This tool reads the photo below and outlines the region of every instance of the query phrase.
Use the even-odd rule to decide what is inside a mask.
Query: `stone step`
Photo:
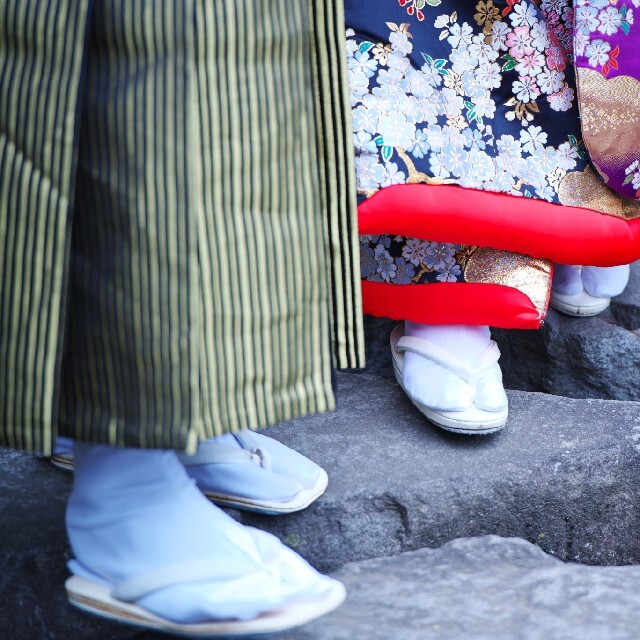
[[[638,592],[640,588],[640,567],[593,567],[562,563],[523,539],[488,536],[455,540],[435,550],[425,549],[400,555],[348,564],[335,574],[348,588],[348,599],[341,609],[304,628],[281,636],[285,640],[451,640],[638,640]]]
[[[636,484],[640,473],[640,403],[570,399],[535,393],[510,392],[511,415],[507,428],[496,435],[472,438],[452,435],[430,426],[394,382],[376,375],[343,373],[338,375],[338,412],[304,418],[271,429],[270,434],[311,457],[328,470],[331,481],[325,496],[303,513],[277,518],[234,512],[244,522],[272,531],[323,571],[332,571],[350,562],[438,546],[457,538],[495,534],[526,539],[558,558],[593,565],[640,563],[640,500]],[[70,476],[26,454],[0,450],[0,621],[0,637],[15,640],[87,638],[98,640],[144,637],[69,610],[64,599],[65,558],[69,557],[63,521],[65,499],[72,485]]]
[[[569,397],[632,400],[640,400],[640,262],[633,265],[629,285],[622,295],[613,299],[610,309],[595,318],[572,318],[550,310],[542,328],[537,331],[506,330],[494,329],[491,333],[502,351],[501,364],[505,385],[509,389],[550,393]],[[393,378],[389,347],[389,333],[398,322],[367,316],[365,320],[367,343],[367,372]]]

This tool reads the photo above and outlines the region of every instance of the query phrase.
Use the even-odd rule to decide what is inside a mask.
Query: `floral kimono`
[[[546,315],[553,263],[611,266],[640,258],[640,61],[640,0],[480,0],[472,3],[453,0],[348,0],[346,4],[347,36],[361,237],[361,269],[365,313],[434,324],[465,323],[535,329]]]

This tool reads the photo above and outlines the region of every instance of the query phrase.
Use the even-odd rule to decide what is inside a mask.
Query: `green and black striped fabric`
[[[0,0],[0,444],[49,452],[55,433],[113,445],[194,450],[200,439],[239,429],[261,427],[300,415],[333,409],[330,368],[362,366],[363,354],[354,189],[343,51],[344,26],[341,3],[295,0],[38,0]]]

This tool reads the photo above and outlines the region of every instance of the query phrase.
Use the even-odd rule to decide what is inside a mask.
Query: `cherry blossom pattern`
[[[548,109],[559,112],[575,109],[575,94],[564,75],[568,57],[556,34],[551,32],[539,7],[525,0],[508,3],[506,16],[489,0],[478,1],[472,23],[459,19],[456,11],[437,16],[433,22],[438,49],[418,52],[423,64],[417,67],[410,24],[385,23],[390,32],[386,43],[360,38],[350,29],[347,38],[358,191],[366,198],[385,186],[419,182],[444,183],[558,202],[559,187],[568,172],[585,168],[586,156],[575,117],[575,129],[551,144],[543,121],[536,123],[540,100],[546,99]],[[564,0],[541,0],[549,12],[560,12],[568,21]],[[495,102],[507,85],[512,95],[501,106]],[[386,259],[384,271],[391,278],[393,269],[386,255],[378,253],[379,260]]]
[[[400,236],[376,235],[364,235],[360,237],[361,275],[364,280],[397,284],[422,284],[440,282],[453,282],[464,281],[463,268],[473,248],[461,245],[434,242]]]
[[[625,168],[625,174],[626,176],[623,185],[631,183],[633,188],[636,189],[636,197],[640,198],[640,160],[635,160],[634,162]]]
[[[427,5],[434,7],[441,4],[442,0],[398,0],[401,7],[406,7],[408,15],[417,17],[418,21],[423,21],[425,19],[425,15],[422,10]]]
[[[608,76],[611,71],[618,69],[618,59],[620,52],[620,45],[615,42],[620,35],[626,36],[630,33],[634,24],[634,8],[640,7],[640,0],[628,0],[624,3],[617,0],[575,0],[575,54],[583,58],[588,66],[601,72],[604,76]]]

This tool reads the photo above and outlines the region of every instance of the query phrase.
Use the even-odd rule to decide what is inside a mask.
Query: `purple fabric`
[[[603,91],[598,98],[598,104],[604,104],[607,99],[616,103],[617,113],[620,113],[621,105],[627,105],[627,121],[620,126],[624,129],[618,133],[633,142],[635,147],[627,145],[624,149],[610,136],[592,137],[587,143],[591,157],[609,186],[627,198],[640,199],[640,141],[640,124],[634,121],[640,119],[640,85],[636,88],[630,79],[640,82],[640,0],[574,0],[575,18],[574,41],[575,62],[579,79],[581,70],[592,70],[601,74]],[[621,91],[622,82],[610,82],[620,76],[626,76],[624,83],[626,91]],[[588,107],[587,102],[592,96],[581,95],[580,100],[586,102],[581,107]]]

